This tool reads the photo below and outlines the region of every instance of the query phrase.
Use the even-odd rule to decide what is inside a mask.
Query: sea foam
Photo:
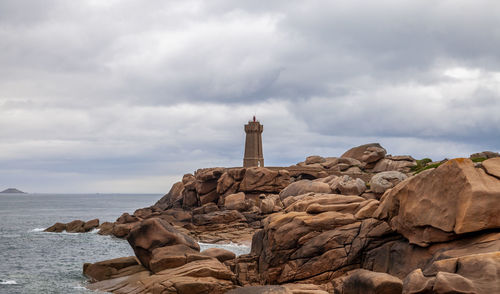
[[[44,228],[36,228],[29,231],[30,232],[42,232],[46,229]]]

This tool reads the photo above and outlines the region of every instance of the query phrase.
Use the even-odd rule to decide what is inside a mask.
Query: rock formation
[[[127,239],[137,255],[84,265],[84,272],[90,279],[89,289],[119,293],[441,293],[500,293],[500,157],[484,152],[470,159],[461,158],[434,162],[430,159],[416,160],[409,156],[391,156],[378,144],[368,144],[350,149],[340,157],[308,156],[305,161],[289,167],[214,168],[202,169],[187,175],[153,206],[136,210],[132,215],[125,213],[114,222],[101,224],[100,233]],[[196,242],[251,242],[251,253],[239,256],[221,249],[211,249],[201,252]],[[96,223],[76,221],[66,224],[55,224],[49,231],[84,231]]]

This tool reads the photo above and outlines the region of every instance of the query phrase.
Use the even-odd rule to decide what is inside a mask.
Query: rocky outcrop
[[[470,158],[473,159],[479,158],[480,159],[486,159],[500,157],[500,153],[491,151],[482,151],[484,152],[475,153],[470,155]]]
[[[226,293],[267,293],[383,293],[498,293],[500,266],[498,260],[500,249],[500,228],[498,198],[500,194],[500,164],[497,158],[474,160],[454,159],[432,164],[430,159],[416,161],[408,156],[391,156],[378,144],[368,144],[353,148],[340,157],[309,156],[303,163],[286,168],[222,168],[202,169],[186,175],[156,204],[119,217],[115,223],[101,224],[101,231],[127,238],[137,256],[85,265],[84,272],[92,281],[88,288],[119,293]],[[251,253],[239,256],[222,249],[209,249],[200,253],[195,240],[211,243],[232,241],[243,242],[252,239]],[[65,229],[67,224],[57,224],[53,230]]]
[[[384,235],[391,234],[391,230],[386,223],[369,217],[369,211],[361,212],[369,207],[372,213],[376,208],[379,201],[366,199],[356,196],[346,196],[334,194],[323,194],[306,196],[285,208],[285,212],[272,215],[267,218],[262,232],[255,235],[252,244],[252,253],[259,257],[260,278],[266,283],[283,283],[300,281],[304,282],[323,283],[328,281],[333,277],[335,272],[359,267],[362,250],[372,242],[376,243],[377,239]]]
[[[100,281],[88,285],[88,289],[117,293],[132,293],[136,294],[157,293],[191,293],[195,294],[200,293],[209,293],[222,294],[236,287],[234,281],[234,274],[225,266],[217,260],[213,258],[208,259],[194,260],[181,266],[166,269],[155,274],[151,274],[149,271],[145,270],[135,272],[129,275]],[[121,270],[129,270],[129,266]]]
[[[99,221],[98,219],[94,219],[86,222],[79,220],[75,220],[68,223],[59,223],[61,222],[56,223],[43,231],[47,232],[54,232],[59,233],[65,231],[71,233],[83,233],[88,232],[99,227]]]
[[[497,202],[500,194],[500,181],[496,178],[487,174],[483,169],[475,167],[470,159],[459,158],[448,161],[437,168],[423,172],[407,180],[394,188],[383,196],[381,200],[382,204],[377,211],[376,216],[389,222],[392,228],[407,238],[411,243],[427,247],[430,243],[447,241],[456,238],[456,235],[474,232],[483,230],[500,228],[500,207]]]

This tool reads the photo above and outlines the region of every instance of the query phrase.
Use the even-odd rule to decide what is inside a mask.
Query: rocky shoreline
[[[491,151],[473,154],[470,159],[461,158],[441,161],[416,160],[409,156],[391,156],[377,143],[353,147],[340,157],[311,156],[294,166],[262,168],[207,168],[187,175],[153,206],[136,210],[132,215],[125,213],[113,223],[75,221],[67,224],[56,224],[46,230],[85,232],[99,227],[99,233],[127,239],[136,255],[84,265],[84,273],[89,279],[88,289],[120,293],[500,293],[500,157]],[[251,243],[251,254],[238,256],[222,249],[200,251],[199,241],[209,243]]]

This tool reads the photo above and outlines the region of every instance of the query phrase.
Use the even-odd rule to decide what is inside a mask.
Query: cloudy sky
[[[156,1],[122,0],[54,1],[1,0],[0,5],[0,189],[14,187],[31,192],[143,192],[165,193],[183,174],[201,167],[242,165],[244,139],[243,124],[255,114],[265,127],[263,138],[266,165],[290,165],[303,160],[308,155],[339,156],[351,146],[378,141],[392,154],[409,154],[417,158],[428,157],[435,159],[464,156],[483,150],[500,150],[500,0],[452,1],[419,0],[411,1],[254,1],[210,0]]]

